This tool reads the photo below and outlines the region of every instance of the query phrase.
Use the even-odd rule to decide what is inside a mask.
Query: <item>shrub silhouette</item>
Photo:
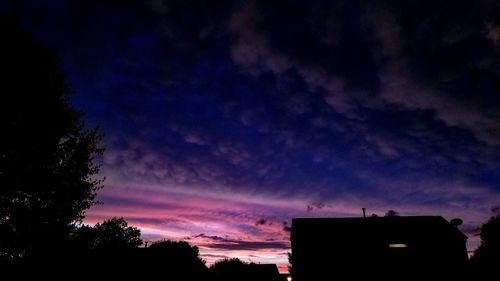
[[[219,281],[232,281],[236,280],[243,281],[259,280],[264,281],[276,281],[281,280],[279,273],[275,265],[267,264],[263,264],[247,263],[242,261],[237,258],[226,259],[227,258],[222,260],[218,261],[211,266],[210,270],[215,278]]]
[[[210,269],[218,281],[246,280],[250,277],[248,275],[249,271],[248,268],[248,264],[244,262],[237,258],[231,258],[229,259],[227,258],[222,260],[218,261],[211,266]]]
[[[143,251],[143,255],[141,255],[141,267],[148,268],[147,275],[150,276],[155,276],[162,275],[168,280],[211,280],[210,276],[204,260],[199,257],[199,252],[198,248],[183,241],[177,241],[165,240],[153,243]]]
[[[483,277],[482,279],[485,279],[490,276],[494,276],[497,272],[497,268],[500,263],[500,215],[490,217],[489,221],[483,224],[480,231],[481,245],[476,249],[472,258],[471,259],[471,263],[473,272],[476,276]]]
[[[114,218],[106,220],[102,223],[97,223],[94,227],[83,225],[75,228],[72,234],[73,247],[82,250],[104,250],[109,251],[116,250],[133,249],[139,247],[143,243],[140,237],[141,234],[139,229],[135,227],[129,226],[127,222],[122,218]]]
[[[139,247],[142,243],[140,232],[137,228],[129,226],[123,218],[114,218],[92,226],[82,226],[75,229],[69,249],[63,260],[58,260],[58,265],[65,264],[64,272],[55,272],[57,277],[77,272],[83,268],[98,272],[102,278],[119,279],[154,279],[161,276],[167,280],[212,280],[204,261],[199,256],[199,251],[197,247],[192,246],[186,242],[165,240],[152,243],[149,247]]]

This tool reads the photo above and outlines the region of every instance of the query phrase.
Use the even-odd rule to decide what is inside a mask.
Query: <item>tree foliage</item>
[[[86,130],[81,118],[82,114],[70,105],[69,99],[71,91],[67,85],[55,55],[45,44],[20,29],[12,18],[0,16],[0,32],[2,39],[0,46],[0,127],[1,131],[0,146],[0,256],[20,257],[26,254],[54,244],[66,237],[71,228],[71,224],[83,218],[85,210],[95,203],[96,191],[101,188],[101,180],[96,177],[100,167],[93,162],[103,151],[99,146],[101,137],[96,130]]]
[[[199,250],[196,246],[192,246],[186,242],[180,241],[163,240],[152,243],[146,250],[141,260],[142,265],[150,269],[147,273],[148,276],[155,276],[162,275],[169,280],[209,280],[209,273],[204,260],[199,257]]]
[[[490,218],[489,221],[482,225],[480,233],[481,245],[476,249],[471,261],[475,269],[476,269],[480,272],[486,273],[490,271],[495,272],[497,267],[500,263],[500,216],[498,215]]]
[[[205,261],[199,257],[199,251],[198,247],[189,245],[191,244],[183,241],[161,240],[163,241],[158,241],[151,244],[148,249],[152,256],[160,257],[165,262],[173,264],[177,264],[180,266],[186,265],[196,267],[205,268]]]
[[[218,280],[224,281],[237,280],[245,280],[248,276],[248,264],[244,262],[237,258],[226,258],[216,262],[212,265],[210,269],[214,274]]]
[[[94,227],[83,225],[78,227],[73,231],[72,236],[76,249],[85,250],[104,250],[108,251],[115,250],[133,249],[139,247],[143,242],[141,238],[141,234],[139,229],[132,226],[128,226],[128,223],[122,218],[116,218],[106,220],[101,223],[97,223]]]
[[[283,280],[280,276],[277,268],[275,265],[267,264],[257,264],[250,262],[251,263],[244,262],[237,258],[227,258],[218,261],[211,266],[210,270],[215,279],[221,281],[229,281],[238,280],[242,281],[263,280],[267,280],[272,281]]]
[[[384,216],[387,217],[398,217],[399,215],[399,213],[397,211],[393,210],[388,210],[385,214]]]

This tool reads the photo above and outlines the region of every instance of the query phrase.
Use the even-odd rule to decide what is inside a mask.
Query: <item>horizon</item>
[[[464,222],[458,228],[469,237],[467,244],[469,254],[479,246],[479,228],[489,217],[500,214],[500,98],[499,91],[500,5],[485,0],[470,5],[465,1],[381,1],[374,3],[358,1],[182,1],[165,0],[131,1],[20,1],[8,0],[0,4],[0,14],[14,15],[22,28],[47,44],[57,55],[67,83],[72,90],[71,105],[83,112],[86,128],[98,128],[105,136],[101,145],[107,150],[96,162],[102,165],[98,178],[105,177],[104,188],[98,191],[96,198],[104,204],[91,207],[86,213],[84,224],[94,224],[113,217],[122,217],[141,230],[144,241],[167,239],[186,241],[200,249],[200,256],[210,264],[224,258],[238,258],[246,262],[278,264],[284,272],[290,247],[289,235],[292,217],[363,217],[362,207],[371,215],[383,216],[391,210],[402,216],[437,215],[447,219],[460,218]]]

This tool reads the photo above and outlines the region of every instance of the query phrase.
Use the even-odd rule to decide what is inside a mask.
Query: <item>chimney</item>
[[[366,208],[362,208],[363,214],[363,218],[366,218]]]

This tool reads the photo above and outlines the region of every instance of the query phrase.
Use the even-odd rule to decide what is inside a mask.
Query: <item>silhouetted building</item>
[[[251,278],[251,280],[266,281],[281,281],[281,276],[277,267],[275,264],[253,264],[253,263],[248,265],[249,267],[249,274]]]
[[[457,277],[463,277],[467,263],[466,236],[454,226],[440,216],[416,216],[414,217],[380,217],[358,218],[302,218],[294,219],[292,223],[291,239],[292,249],[292,272],[294,281],[315,280],[360,280],[365,277],[374,280],[435,280],[440,277],[447,281]]]

